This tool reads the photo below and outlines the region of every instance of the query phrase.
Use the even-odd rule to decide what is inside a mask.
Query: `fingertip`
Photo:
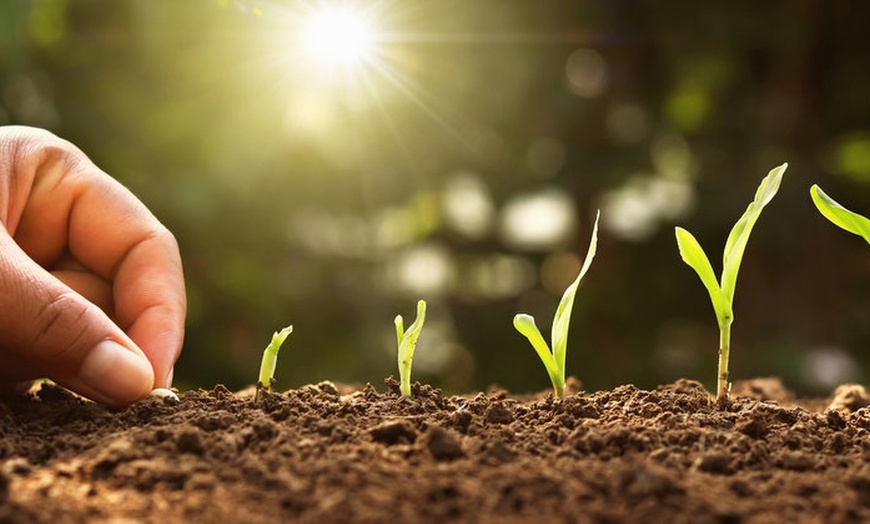
[[[78,378],[88,389],[92,391],[100,402],[112,405],[127,405],[148,395],[154,382],[154,373],[150,363],[137,353],[111,340],[106,340],[99,343],[90,350],[83,359]]]
[[[183,327],[183,313],[177,313],[171,307],[152,307],[142,313],[133,325],[126,331],[131,340],[141,349],[148,359],[153,369],[154,388],[170,388],[174,375],[173,368],[181,352],[184,334]]]

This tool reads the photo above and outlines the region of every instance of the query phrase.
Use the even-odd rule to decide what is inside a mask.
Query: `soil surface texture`
[[[547,394],[519,398],[497,389],[471,396],[447,396],[428,386],[415,385],[412,398],[400,397],[396,381],[388,380],[385,392],[323,383],[254,400],[251,390],[235,394],[223,387],[183,393],[178,400],[150,398],[122,410],[107,410],[47,383],[28,395],[0,399],[0,522],[228,522],[395,523],[440,522],[509,523],[690,522],[695,523],[870,522],[870,412],[868,396],[860,386],[843,387],[830,399],[798,404],[777,380],[763,379],[736,385],[729,400],[716,401],[698,382],[683,380],[648,392],[629,385],[593,394],[578,391],[577,381],[561,401]]]

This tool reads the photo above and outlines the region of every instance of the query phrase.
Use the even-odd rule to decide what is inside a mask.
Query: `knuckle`
[[[31,350],[38,358],[46,352],[50,352],[54,358],[60,353],[69,352],[89,333],[89,325],[87,321],[90,311],[89,303],[73,292],[64,292],[55,296],[43,305],[34,318],[34,327],[35,331],[31,344]]]
[[[180,251],[180,246],[176,238],[171,232],[170,230],[163,226],[161,226],[156,238],[160,243],[165,254],[173,263],[178,277],[182,278],[183,272],[182,261]]]
[[[166,249],[174,254],[178,253],[180,249],[179,244],[175,236],[169,229],[162,225],[159,230],[156,234],[156,236],[159,240],[166,248]]]
[[[23,161],[33,161],[37,159],[42,161],[51,160],[57,160],[66,162],[71,161],[75,148],[71,144],[52,133],[44,129],[16,126],[11,130],[12,138],[9,142],[16,152],[16,157]]]
[[[11,136],[6,142],[10,150],[8,154],[12,161],[12,175],[23,176],[25,181],[29,185],[44,172],[61,173],[72,172],[82,161],[83,153],[71,143],[46,130],[21,126],[17,126],[10,132]]]

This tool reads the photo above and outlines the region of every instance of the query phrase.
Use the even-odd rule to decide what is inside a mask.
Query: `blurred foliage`
[[[778,375],[803,392],[825,391],[840,380],[867,380],[870,358],[870,256],[863,242],[832,227],[813,209],[807,191],[813,181],[856,212],[870,211],[870,55],[864,26],[870,3],[597,0],[589,2],[506,0],[397,0],[369,3],[385,36],[377,65],[346,83],[324,81],[293,51],[293,34],[313,3],[227,0],[6,0],[0,4],[0,122],[46,127],[80,146],[104,169],[132,189],[177,236],[183,251],[190,301],[187,340],[175,374],[181,387],[252,384],[259,356],[273,330],[291,322],[296,328],[276,373],[279,389],[325,379],[379,383],[395,371],[393,319],[423,297],[431,307],[415,360],[415,378],[463,392],[496,383],[516,391],[547,388],[546,376],[510,321],[518,311],[546,318],[577,271],[595,210],[602,207],[601,248],[574,311],[567,369],[592,390],[632,382],[646,388],[684,376],[714,383],[717,331],[703,288],[680,262],[672,233],[675,223],[691,228],[702,245],[720,245],[765,172],[785,161],[791,163],[779,196],[759,224],[747,250],[735,300],[732,376]]]

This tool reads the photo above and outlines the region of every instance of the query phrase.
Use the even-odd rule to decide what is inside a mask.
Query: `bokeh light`
[[[518,196],[506,203],[502,211],[500,232],[502,237],[507,244],[517,249],[528,250],[542,250],[553,249],[564,245],[571,236],[576,226],[576,214],[573,202],[568,194],[556,188],[551,188],[537,192]]]
[[[461,173],[452,176],[447,182],[443,191],[444,218],[448,226],[463,236],[471,240],[478,240],[484,237],[491,229],[495,216],[495,209],[488,189],[480,178],[471,173]]]
[[[599,52],[593,49],[583,48],[574,51],[568,58],[566,65],[566,73],[569,87],[575,95],[586,98],[593,98],[601,95],[608,84],[609,77],[605,61]]]

